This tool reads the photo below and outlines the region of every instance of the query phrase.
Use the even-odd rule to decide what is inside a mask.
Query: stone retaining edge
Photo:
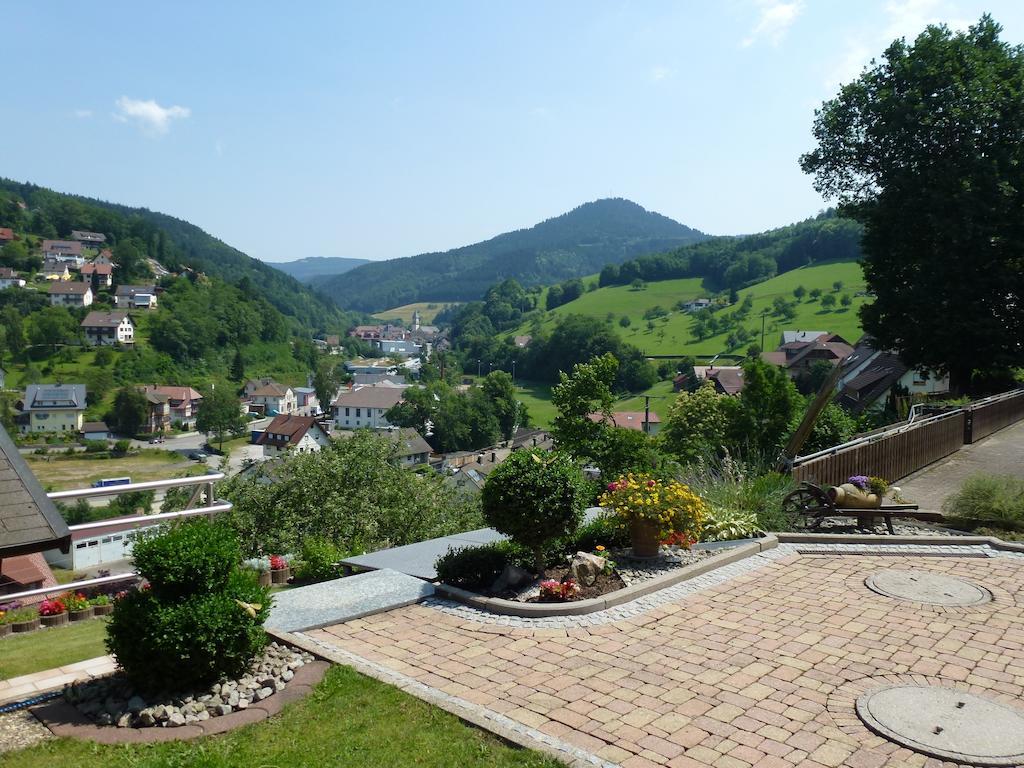
[[[314,654],[318,660],[300,667],[284,689],[243,710],[174,728],[160,727],[121,728],[114,726],[99,726],[92,722],[75,707],[60,699],[30,707],[29,711],[56,736],[88,740],[103,744],[146,743],[189,740],[209,735],[214,735],[266,719],[279,713],[286,704],[303,698],[322,680],[331,664],[322,659],[322,654]]]
[[[272,631],[267,633],[277,640],[307,652],[324,661],[348,667],[366,676],[395,687],[414,697],[443,710],[472,726],[492,734],[501,740],[516,747],[541,752],[556,759],[572,768],[594,768],[594,762],[576,758],[550,744],[534,739],[485,716],[483,708],[475,709],[459,706],[430,687],[423,685],[411,685],[394,676],[384,673],[354,654],[334,653],[323,646],[291,633]]]
[[[706,559],[664,575],[616,591],[600,597],[565,603],[524,603],[497,598],[484,597],[472,592],[442,583],[435,584],[435,593],[456,601],[490,613],[528,618],[538,618],[583,615],[612,608],[697,577],[719,568],[777,547],[780,541],[776,534],[768,534],[757,541],[727,549]]]
[[[1007,542],[996,537],[984,536],[960,536],[938,535],[919,536],[895,535],[803,533],[790,532],[775,534],[778,544],[874,544],[940,546],[988,546],[999,551],[1024,553],[1024,542]]]

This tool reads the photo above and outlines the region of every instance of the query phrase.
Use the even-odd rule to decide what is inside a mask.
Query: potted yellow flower
[[[634,557],[643,558],[655,557],[659,554],[660,542],[673,534],[684,534],[684,540],[695,540],[708,513],[707,504],[687,486],[674,480],[660,480],[649,474],[635,474],[631,473],[609,484],[600,498],[600,504],[613,510],[620,524],[629,527]]]

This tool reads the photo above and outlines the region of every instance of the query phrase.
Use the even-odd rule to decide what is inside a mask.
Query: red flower
[[[279,555],[271,555],[269,559],[271,570],[281,570],[289,567],[286,559]]]
[[[617,490],[618,489],[618,485],[616,482],[612,482],[607,485],[607,489],[609,492],[613,492]]]

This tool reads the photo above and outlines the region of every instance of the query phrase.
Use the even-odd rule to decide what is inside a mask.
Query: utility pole
[[[765,350],[764,344],[765,342],[765,321],[767,314],[767,310],[763,310],[761,314],[762,319],[761,342],[761,348],[762,354]]]
[[[514,359],[511,361],[512,365],[512,381],[514,387],[515,379],[515,372],[516,360]]]
[[[649,426],[650,402],[650,396],[645,396],[645,416],[643,428],[645,434],[649,434],[650,429]]]

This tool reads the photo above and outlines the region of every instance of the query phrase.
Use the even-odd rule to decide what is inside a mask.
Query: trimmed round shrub
[[[582,473],[569,456],[558,452],[548,453],[537,450],[521,450],[513,453],[490,474],[482,490],[481,499],[484,517],[491,526],[510,537],[514,543],[531,550],[534,555],[534,568],[539,573],[545,569],[544,548],[553,539],[568,537],[575,533],[582,519],[587,493]]]
[[[502,572],[509,561],[509,546],[503,542],[459,548],[451,548],[435,561],[435,569],[439,580],[448,585],[475,589],[490,587]]]
[[[157,535],[140,539],[134,547],[137,568],[148,581],[148,587],[132,591],[117,600],[107,629],[107,646],[133,685],[145,691],[185,692],[206,686],[222,678],[241,675],[268,641],[262,626],[269,612],[269,591],[259,586],[256,573],[241,568],[238,542],[226,527],[200,518],[166,527]]]

